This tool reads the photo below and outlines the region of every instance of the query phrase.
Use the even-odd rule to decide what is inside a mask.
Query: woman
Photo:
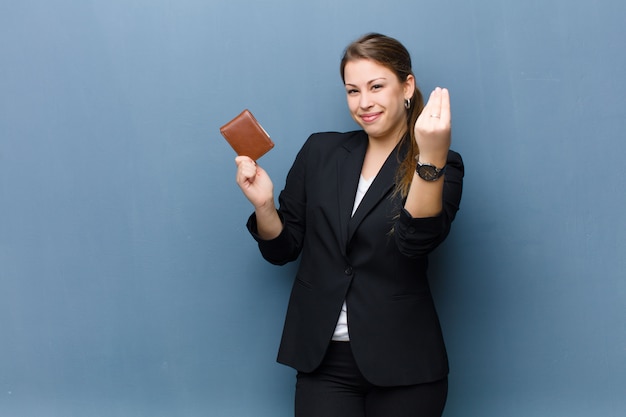
[[[274,264],[284,264],[300,257],[300,263],[290,299],[277,361],[297,369],[296,417],[365,417],[441,416],[446,401],[448,364],[440,327],[427,280],[427,257],[447,236],[461,200],[463,166],[460,155],[450,150],[450,104],[448,90],[436,87],[425,106],[412,71],[409,53],[397,40],[378,34],[369,34],[349,45],[341,62],[341,75],[345,85],[349,112],[363,130],[345,133],[322,133],[311,135],[298,154],[279,197],[279,209],[275,207],[272,181],[264,170],[248,157],[237,157],[237,183],[255,208],[247,224],[265,259]]]

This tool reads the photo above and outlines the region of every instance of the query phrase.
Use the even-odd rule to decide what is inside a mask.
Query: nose
[[[367,109],[373,106],[372,105],[372,104],[370,96],[367,92],[361,92],[359,99],[359,106],[363,109]]]

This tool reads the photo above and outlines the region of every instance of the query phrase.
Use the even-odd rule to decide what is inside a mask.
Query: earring
[[[405,109],[407,109],[407,111],[410,107],[411,103],[410,99],[406,99],[404,103]]]

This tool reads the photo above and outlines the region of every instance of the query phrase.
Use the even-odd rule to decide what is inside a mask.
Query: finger
[[[257,166],[255,161],[250,158],[246,156],[238,156],[235,160],[236,163],[239,171],[245,172],[248,173],[252,172],[252,173],[256,172],[256,170]]]
[[[441,116],[441,87],[436,87],[431,94],[429,101],[430,106],[429,109],[429,117],[438,118]]]
[[[441,117],[441,88],[437,87],[433,93],[433,116],[437,118]]]
[[[241,171],[242,173],[246,178],[247,179],[252,182],[256,176],[257,176],[258,172],[257,166],[246,163],[243,167]]]
[[[236,159],[237,165],[237,173],[236,178],[238,183],[241,184],[248,182],[250,183],[253,182],[255,177],[257,173],[257,168],[253,161],[246,157]]]
[[[440,116],[441,120],[449,124],[451,120],[451,114],[450,97],[448,89],[444,88],[441,90],[441,94]]]
[[[423,110],[423,114],[427,117],[430,117],[434,104],[435,89],[430,94],[428,99],[425,105]]]
[[[235,162],[238,166],[239,165],[244,162],[250,162],[254,164],[255,162],[250,157],[242,155],[243,156],[238,156],[235,158]]]

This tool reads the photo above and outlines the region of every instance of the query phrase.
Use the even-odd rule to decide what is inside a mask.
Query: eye
[[[348,95],[353,95],[359,92],[358,91],[357,89],[354,89],[350,88],[352,89],[347,89],[346,91]]]
[[[375,91],[379,90],[383,88],[383,85],[381,84],[373,84],[375,85],[371,85],[373,86],[371,87],[373,91]]]

